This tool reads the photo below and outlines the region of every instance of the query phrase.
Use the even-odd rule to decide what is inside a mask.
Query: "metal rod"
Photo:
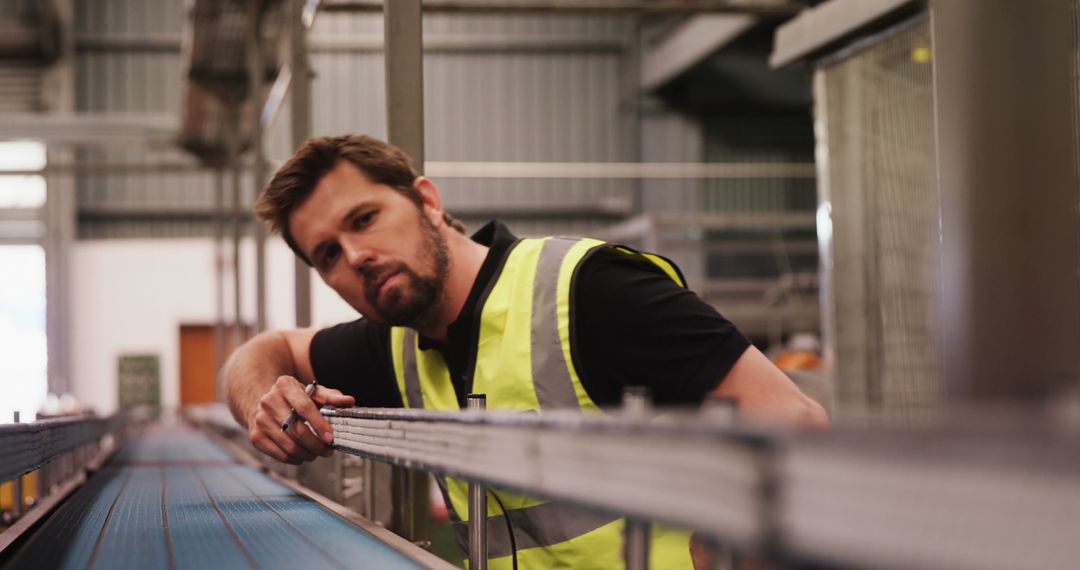
[[[254,194],[257,198],[265,181],[266,164],[261,113],[263,105],[262,96],[265,72],[260,35],[263,4],[262,0],[249,0],[249,16],[246,41],[246,61],[248,73],[248,87],[251,103],[252,123],[251,146],[253,158],[252,173]],[[267,231],[263,224],[259,223],[255,227],[254,236],[255,258],[256,312],[255,333],[266,330],[266,271],[265,246]]]
[[[12,495],[12,514],[16,519],[22,515],[23,500],[22,499],[23,492],[22,483],[22,474],[18,474],[13,480]],[[14,411],[13,418],[13,423],[17,424],[21,422],[20,411]]]
[[[391,473],[391,497],[392,503],[390,527],[396,534],[411,540],[408,503],[410,498],[408,480],[408,471],[405,467],[393,466]]]
[[[311,135],[311,87],[310,68],[307,51],[307,29],[303,17],[305,0],[293,0],[292,5],[294,11],[291,15],[290,60],[292,72],[290,104],[291,108],[291,136],[294,149],[298,149]],[[296,258],[294,262],[295,318],[296,327],[307,327],[311,325],[312,317],[311,285],[311,270],[303,260]],[[369,485],[369,481],[364,479],[365,490]],[[372,517],[373,513],[368,511],[367,516]]]
[[[376,495],[375,490],[375,463],[373,459],[364,458],[362,468],[362,514],[367,518],[371,520],[375,520],[375,499]]]
[[[627,570],[646,570],[649,565],[649,557],[651,526],[649,521],[627,517],[625,521],[623,554]],[[623,411],[626,416],[645,417],[649,415],[651,408],[650,390],[644,386],[627,386],[623,393]]]
[[[468,524],[469,568],[477,570],[486,570],[488,560],[487,527],[487,489],[485,485],[475,482],[470,482],[468,488],[469,501]],[[467,411],[482,411],[486,409],[486,396],[482,394],[468,394],[467,399]]]

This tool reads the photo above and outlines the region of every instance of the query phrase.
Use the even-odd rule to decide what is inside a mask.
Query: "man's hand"
[[[320,385],[310,397],[305,393],[303,384],[292,376],[284,375],[278,378],[269,391],[262,396],[249,419],[249,439],[255,448],[282,462],[296,464],[313,460],[318,456],[329,457],[332,453],[333,433],[329,423],[319,412],[319,407],[323,405],[346,407],[355,405],[354,398],[343,393]],[[281,425],[294,408],[301,421],[294,422],[286,432],[281,429]]]

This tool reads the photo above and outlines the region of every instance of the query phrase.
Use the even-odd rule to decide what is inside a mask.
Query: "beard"
[[[364,294],[366,302],[377,311],[380,321],[389,326],[403,326],[416,329],[436,318],[443,302],[443,294],[449,271],[449,253],[446,241],[429,219],[421,211],[419,225],[424,238],[421,248],[425,256],[426,265],[431,268],[431,274],[427,276],[421,275],[402,261],[393,262],[376,268],[365,267],[360,270],[365,279]],[[380,296],[379,290],[384,280],[397,275],[401,282]]]

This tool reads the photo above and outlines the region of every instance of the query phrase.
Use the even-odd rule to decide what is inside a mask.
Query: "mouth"
[[[375,285],[375,290],[378,297],[383,297],[388,290],[399,280],[399,272],[391,272],[380,279]]]

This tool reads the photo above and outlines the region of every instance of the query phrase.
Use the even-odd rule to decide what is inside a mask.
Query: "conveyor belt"
[[[8,563],[4,569],[83,568],[131,569],[262,568],[375,568],[379,569],[420,568],[414,562],[313,502],[254,469],[238,462],[204,435],[191,429],[153,426],[129,444],[53,514]]]

